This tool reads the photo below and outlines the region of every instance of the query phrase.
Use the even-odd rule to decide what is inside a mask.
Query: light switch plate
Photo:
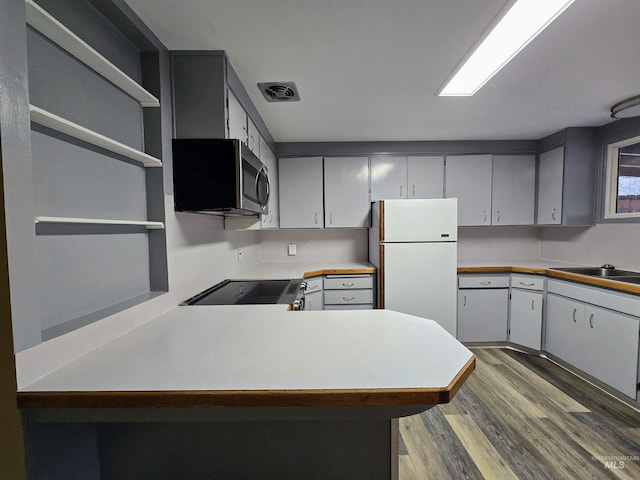
[[[297,253],[297,247],[295,243],[289,243],[288,246],[288,256],[295,256]]]

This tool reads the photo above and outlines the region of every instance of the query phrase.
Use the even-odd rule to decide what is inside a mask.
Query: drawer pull
[[[572,315],[573,322],[575,323],[577,322],[576,318],[577,308],[574,308]]]
[[[531,283],[519,281],[519,284],[525,286],[533,286],[536,284],[532,282]]]
[[[351,282],[352,283],[342,283],[342,286],[347,287],[353,287],[355,284]]]
[[[491,283],[491,281],[480,281],[482,282],[478,282],[482,285],[490,285]]]
[[[354,296],[348,297],[344,297],[343,295],[342,299],[345,301],[352,301],[356,298]]]

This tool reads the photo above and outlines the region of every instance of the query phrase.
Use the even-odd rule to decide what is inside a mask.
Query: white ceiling
[[[311,141],[527,139],[536,139],[570,126],[597,126],[610,122],[609,111],[612,104],[640,93],[640,0],[578,0],[473,97],[436,97],[436,92],[508,0],[125,0],[170,50],[225,50],[276,142]],[[267,103],[257,88],[257,82],[296,81],[302,100],[296,103]]]

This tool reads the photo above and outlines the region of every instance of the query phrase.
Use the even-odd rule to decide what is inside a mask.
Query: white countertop
[[[387,310],[287,312],[282,305],[267,306],[190,306],[178,307],[67,365],[21,388],[20,392],[55,391],[59,392],[215,390],[380,389],[447,387],[473,355],[434,321]]]

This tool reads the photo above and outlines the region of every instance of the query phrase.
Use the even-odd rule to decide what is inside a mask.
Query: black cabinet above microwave
[[[270,190],[268,170],[254,154],[238,139],[173,139],[173,164],[174,206],[176,211],[224,215],[248,215],[267,214]]]

